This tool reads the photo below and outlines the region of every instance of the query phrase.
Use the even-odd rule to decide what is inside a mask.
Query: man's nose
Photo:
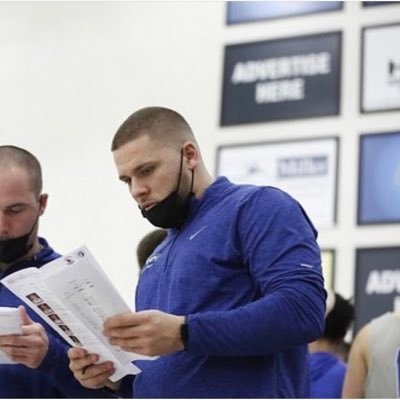
[[[0,212],[0,237],[6,236],[9,234],[10,226],[9,218],[2,212]]]
[[[130,191],[133,198],[138,202],[143,199],[143,197],[147,195],[149,191],[148,187],[144,185],[135,183],[133,180],[130,187]]]

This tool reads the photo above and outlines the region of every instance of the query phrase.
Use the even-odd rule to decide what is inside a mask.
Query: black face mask
[[[183,159],[183,150],[181,153],[181,160],[177,188],[169,195],[149,210],[147,211],[139,207],[143,216],[149,220],[155,226],[166,229],[169,228],[174,228],[178,229],[182,227],[187,217],[190,203],[190,199],[193,194],[192,192],[194,176],[194,172],[192,169],[192,178],[190,190],[186,198],[182,198],[178,193],[181,179]]]
[[[32,227],[28,233],[18,237],[8,239],[0,240],[0,262],[4,263],[9,264],[17,260],[27,254],[33,246],[33,242],[30,244],[28,244],[29,238],[35,227],[37,223],[38,219],[37,217]]]

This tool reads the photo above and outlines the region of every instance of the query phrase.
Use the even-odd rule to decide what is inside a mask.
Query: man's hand
[[[10,335],[0,336],[0,347],[8,356],[11,360],[25,365],[30,368],[35,368],[39,367],[48,352],[49,344],[49,340],[46,331],[41,324],[32,321],[28,315],[24,306],[19,306],[21,321],[22,335]]]
[[[184,317],[170,314],[155,310],[150,310],[133,313],[129,312],[120,314],[110,318],[105,321],[103,334],[108,337],[111,344],[119,346],[124,350],[150,356],[165,355],[183,350],[184,346],[180,338],[180,328],[184,321]]]
[[[68,352],[68,356],[70,361],[69,366],[70,370],[73,372],[74,376],[80,383],[83,386],[90,389],[98,389],[106,386],[115,391],[119,389],[120,382],[112,382],[108,379],[115,371],[112,362],[106,362],[98,364],[95,364],[99,358],[97,354],[90,354],[85,350],[81,348],[71,348]]]

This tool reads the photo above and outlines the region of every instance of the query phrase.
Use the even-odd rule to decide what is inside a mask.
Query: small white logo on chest
[[[206,225],[196,232],[189,237],[189,240],[192,240],[193,239],[204,230],[207,228],[207,225]]]

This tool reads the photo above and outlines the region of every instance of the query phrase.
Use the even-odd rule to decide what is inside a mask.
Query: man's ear
[[[40,216],[44,214],[46,207],[47,207],[48,195],[47,193],[44,193],[40,195],[39,201],[40,205],[39,204],[40,209],[39,210],[39,214]]]
[[[195,143],[188,141],[183,144],[183,155],[186,160],[189,169],[194,169],[197,165],[199,161],[199,152],[197,147]]]

